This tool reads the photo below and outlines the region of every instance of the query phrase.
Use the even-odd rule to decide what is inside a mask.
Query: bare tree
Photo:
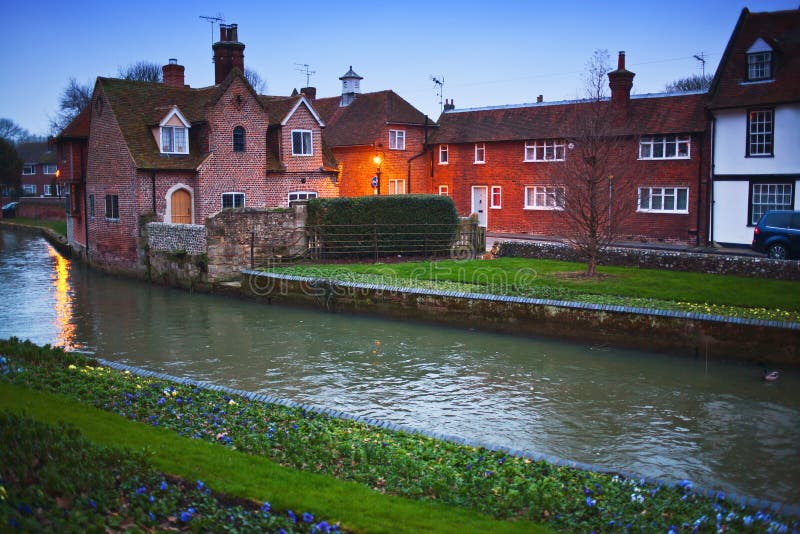
[[[13,143],[19,142],[21,138],[27,137],[30,134],[23,128],[10,119],[6,118],[0,118],[0,138],[4,139]]]
[[[84,84],[80,84],[75,78],[71,78],[63,91],[59,100],[59,110],[55,118],[51,118],[50,123],[51,134],[55,136],[59,134],[83,109],[91,100],[93,88],[90,83]]]
[[[118,75],[121,79],[141,81],[155,83],[162,83],[162,67],[156,63],[145,61],[140,61],[124,68],[120,67],[118,71]]]
[[[567,140],[568,153],[565,158],[562,189],[556,191],[564,197],[555,201],[563,207],[563,214],[567,224],[567,240],[587,262],[586,276],[596,276],[597,260],[600,253],[614,241],[621,221],[631,208],[625,205],[630,196],[630,182],[618,165],[623,142],[621,132],[625,131],[623,114],[607,97],[607,74],[610,70],[608,52],[604,50],[597,50],[588,62],[585,77],[586,100],[575,106],[574,128],[573,133]]]
[[[267,82],[255,71],[246,67],[245,66],[244,74],[245,78],[250,84],[253,88],[257,94],[264,94],[267,89]]]
[[[0,138],[0,184],[7,186],[12,189],[18,188],[20,184],[21,175],[23,167],[23,163],[18,154],[15,146],[8,140]]]
[[[672,93],[688,91],[707,90],[710,86],[713,77],[709,74],[705,75],[695,75],[687,77],[668,83],[665,87],[665,92]]]

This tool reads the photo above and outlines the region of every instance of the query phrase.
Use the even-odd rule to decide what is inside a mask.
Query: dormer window
[[[767,80],[772,79],[773,75],[772,70],[772,49],[764,40],[759,38],[750,48],[746,53],[747,61],[747,80],[752,81]]]
[[[189,139],[188,131],[190,126],[188,122],[180,112],[177,107],[173,107],[169,114],[159,123],[161,144],[160,148],[161,154],[189,154],[189,149],[188,143]]]

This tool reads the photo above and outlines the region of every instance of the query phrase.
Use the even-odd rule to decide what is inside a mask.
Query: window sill
[[[440,162],[442,161],[438,162],[438,165],[443,165],[441,166],[447,165],[450,163],[448,162]]]
[[[662,158],[652,157],[647,158],[645,157],[639,157],[638,160],[641,161],[663,161],[686,160],[691,160],[691,156],[676,156],[674,157],[660,157]]]
[[[297,154],[293,153],[292,156],[295,157],[312,157],[314,156],[313,152],[312,154]]]
[[[502,206],[490,206],[490,209],[502,209]]]
[[[523,163],[554,163],[563,162],[566,160],[564,159],[556,159],[554,160],[523,160]]]
[[[478,165],[483,165],[487,162],[483,161],[474,161],[473,164]]]
[[[767,158],[774,158],[774,154],[746,154],[745,157],[748,158],[764,159]]]
[[[529,207],[527,206],[523,208],[523,210],[528,211],[563,211],[564,209],[565,208],[557,207]]]
[[[686,210],[684,211],[678,210],[647,210],[637,209],[637,213],[655,214],[674,215],[688,215],[690,211]]]

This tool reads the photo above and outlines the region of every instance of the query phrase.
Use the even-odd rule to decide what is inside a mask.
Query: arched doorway
[[[170,201],[171,222],[175,224],[192,224],[192,205],[190,192],[185,189],[177,189],[171,194]]]

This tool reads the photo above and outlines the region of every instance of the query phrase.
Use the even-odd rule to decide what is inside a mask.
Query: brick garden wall
[[[66,220],[65,199],[61,198],[21,197],[15,213],[16,217],[50,220]]]

